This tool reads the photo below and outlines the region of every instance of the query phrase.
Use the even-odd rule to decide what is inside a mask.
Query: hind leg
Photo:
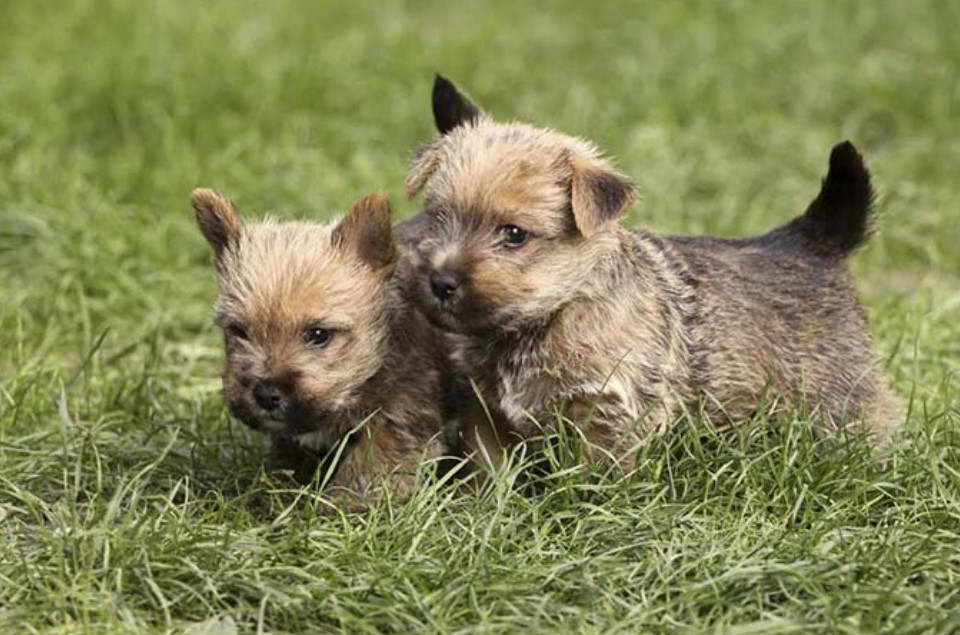
[[[904,421],[905,414],[900,398],[884,387],[878,393],[871,408],[865,413],[864,424],[866,425],[876,448],[885,453],[892,448],[894,434],[896,430]]]
[[[876,452],[878,467],[886,468],[886,456],[892,448],[894,432],[903,421],[903,412],[899,398],[885,387],[879,386],[855,394],[841,403],[823,404],[819,413],[820,427],[825,433],[839,438],[850,437],[863,437]]]

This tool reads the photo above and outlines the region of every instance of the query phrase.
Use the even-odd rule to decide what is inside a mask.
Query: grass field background
[[[66,632],[147,632],[209,627],[225,632],[398,631],[763,632],[945,632],[960,628],[960,204],[960,4],[949,2],[400,2],[234,2],[5,0],[0,11],[0,629]],[[215,287],[208,252],[189,211],[188,192],[199,184],[228,192],[243,212],[326,219],[369,190],[389,192],[399,218],[416,212],[402,197],[402,179],[412,148],[433,135],[428,92],[436,70],[456,80],[492,113],[558,128],[596,140],[639,185],[643,196],[627,222],[664,231],[734,236],[766,230],[800,212],[816,193],[831,145],[850,137],[867,156],[880,191],[881,231],[853,264],[894,387],[912,408],[888,471],[878,473],[860,445],[818,451],[802,424],[754,422],[735,438],[715,439],[707,423],[651,443],[632,478],[598,483],[573,469],[559,470],[539,494],[517,492],[510,473],[481,497],[426,487],[405,507],[385,503],[364,517],[318,517],[318,495],[261,478],[261,440],[229,421],[219,394],[220,338],[210,319]]]

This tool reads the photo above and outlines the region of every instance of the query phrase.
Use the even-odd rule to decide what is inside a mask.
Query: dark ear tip
[[[435,124],[440,134],[446,134],[455,128],[468,122],[475,121],[480,117],[481,113],[480,109],[470,101],[468,97],[461,93],[454,84],[441,75],[436,74],[432,95],[432,106]]]
[[[446,104],[457,101],[460,96],[459,92],[453,83],[449,80],[441,75],[437,74],[435,80],[432,92],[432,96],[433,102],[436,107],[440,107],[442,104]]]
[[[434,90],[436,92],[442,90],[448,90],[454,87],[452,82],[448,79],[439,73],[435,73]]]

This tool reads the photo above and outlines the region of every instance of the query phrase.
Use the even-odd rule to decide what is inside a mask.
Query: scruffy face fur
[[[591,144],[580,139],[518,123],[499,124],[484,115],[449,83],[439,78],[434,90],[434,115],[442,137],[418,151],[406,180],[409,197],[425,189],[425,212],[432,220],[432,229],[420,244],[420,272],[413,292],[417,302],[434,323],[449,330],[471,333],[517,328],[546,318],[571,298],[605,250],[611,248],[608,231],[633,200],[633,188],[627,180],[609,167]]]
[[[200,227],[214,251],[220,293],[216,305],[216,323],[223,329],[226,353],[223,387],[231,412],[250,427],[283,436],[312,435],[332,444],[353,424],[365,385],[380,369],[386,352],[388,331],[386,283],[393,269],[394,253],[389,231],[389,210],[386,200],[375,195],[362,199],[338,225],[267,221],[243,224],[227,200],[209,190],[196,190],[192,200]]]

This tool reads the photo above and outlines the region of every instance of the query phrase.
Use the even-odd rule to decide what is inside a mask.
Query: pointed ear
[[[224,251],[231,245],[237,242],[243,230],[243,224],[230,202],[224,197],[211,189],[197,188],[192,192],[191,200],[197,222],[200,230],[214,251],[215,256],[219,259]]]
[[[374,268],[380,268],[391,264],[395,258],[395,249],[392,235],[389,200],[381,194],[370,194],[360,199],[334,229],[332,234],[333,244],[339,247],[354,250],[361,260]]]
[[[437,73],[435,79],[432,96],[432,104],[435,123],[438,130],[442,135],[465,123],[476,121],[481,115],[481,110],[468,98],[456,88],[452,82]]]
[[[571,185],[571,206],[576,226],[583,236],[589,237],[618,219],[635,200],[635,188],[627,178],[611,169],[577,157],[570,157],[572,170]]]
[[[405,180],[405,192],[408,199],[414,198],[433,174],[439,165],[440,153],[440,142],[435,142],[419,147],[415,152]]]

